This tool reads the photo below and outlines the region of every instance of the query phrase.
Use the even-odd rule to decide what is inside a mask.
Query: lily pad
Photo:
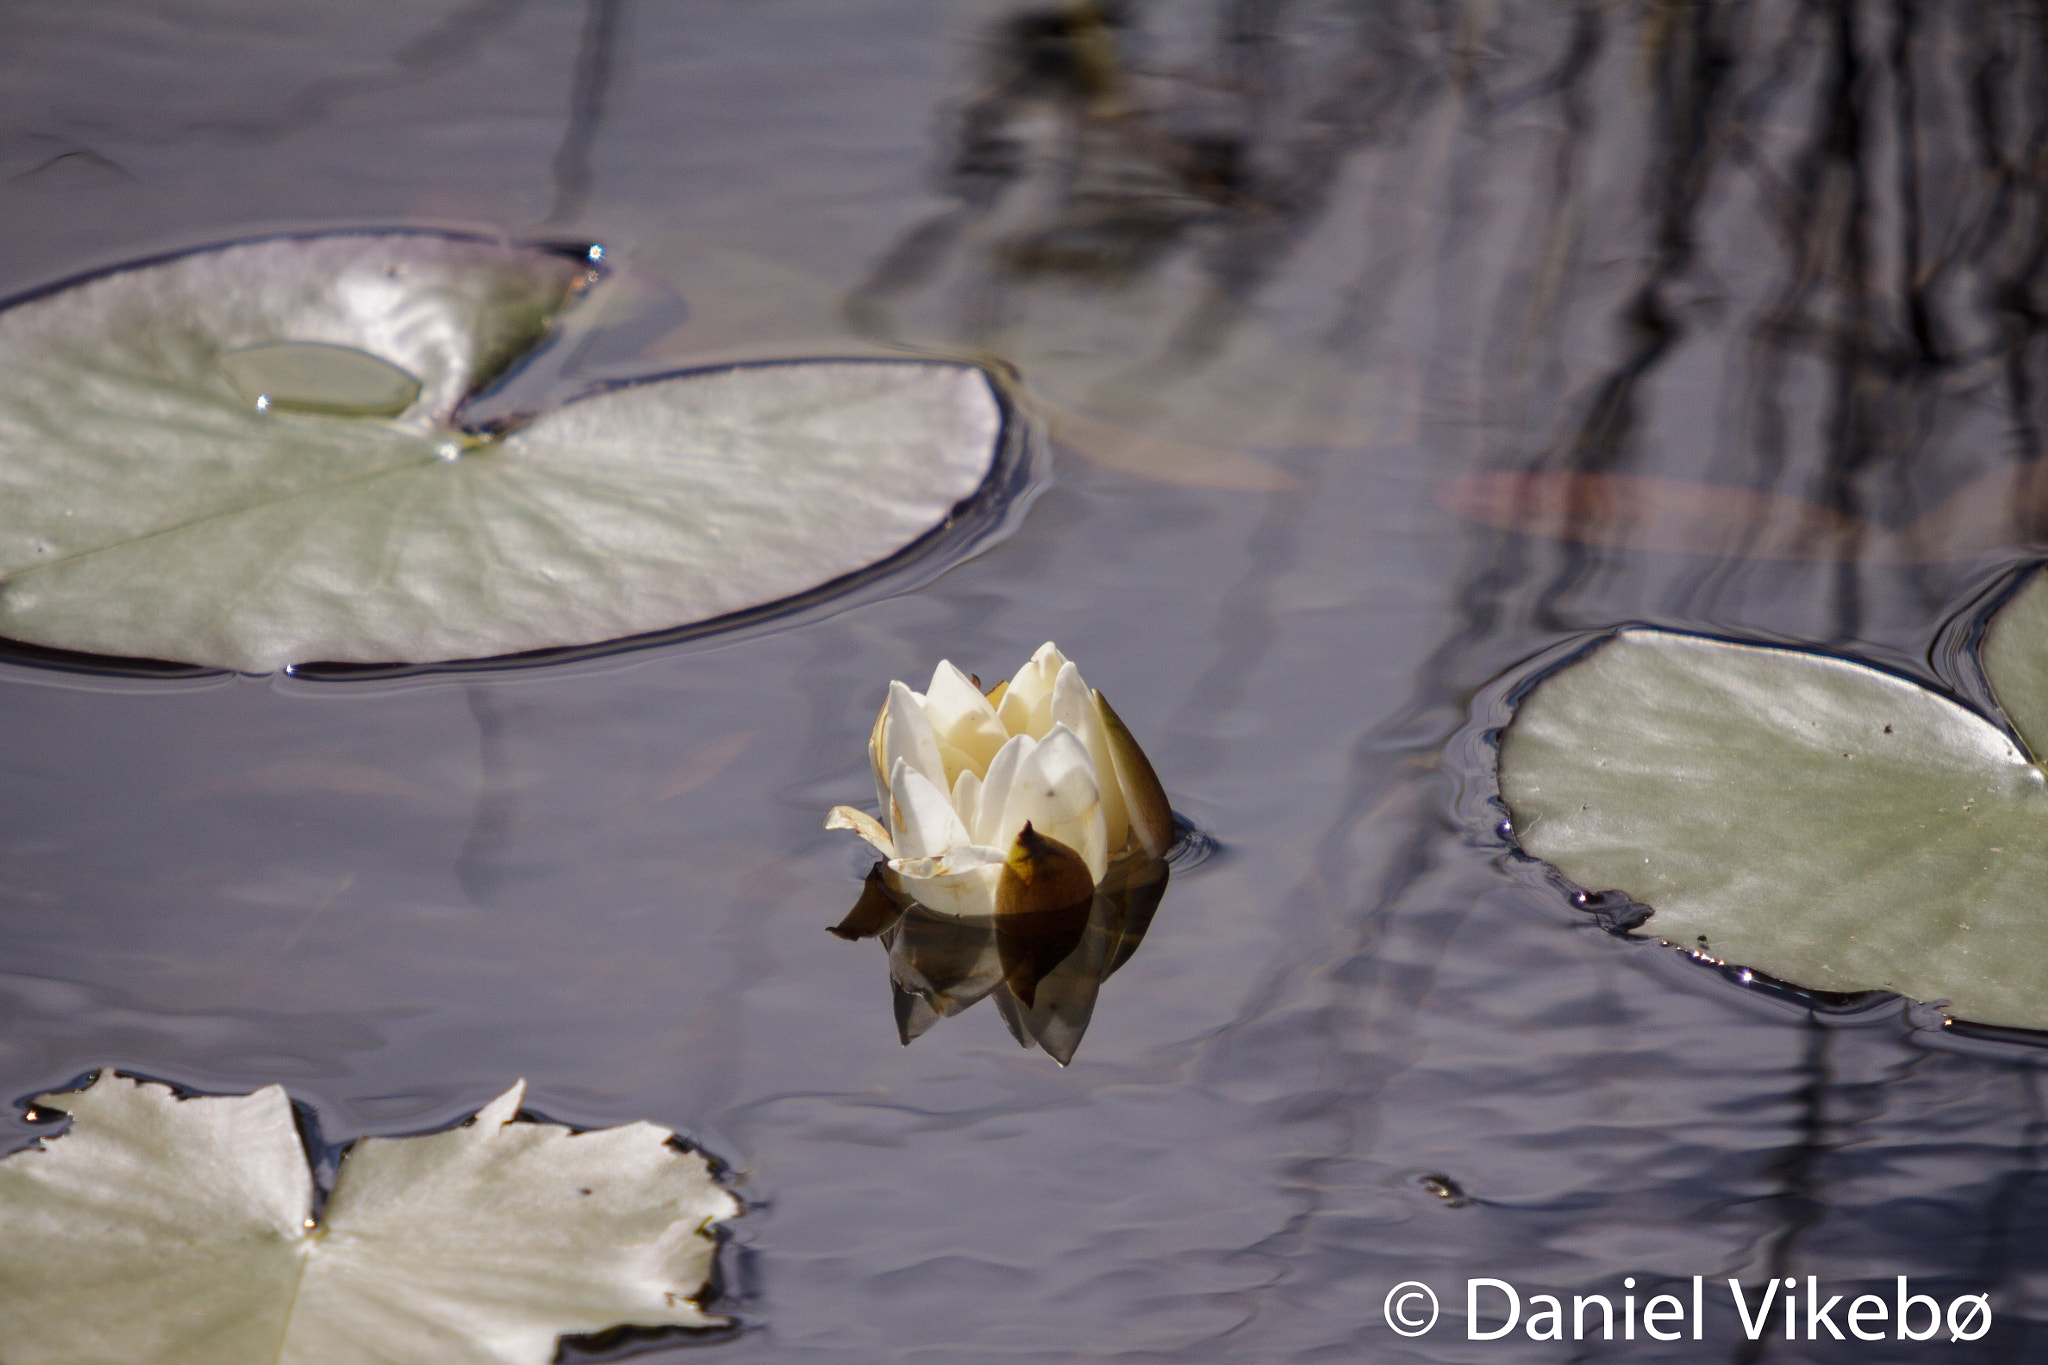
[[[2043,932],[2043,886],[2048,884],[2048,780],[2035,756],[2048,748],[2048,577],[2037,574],[1990,620],[1980,660],[2004,717],[1982,715],[1909,679],[1838,657],[1651,629],[1626,629],[1539,683],[1520,703],[1500,742],[1499,783],[1519,845],[1588,890],[1617,889],[1651,908],[1650,933],[1810,989],[1847,993],[1879,989],[1949,1005],[1954,1015],[1987,1024],[2048,1029],[2048,939]]]
[[[106,1073],[83,1091],[39,1097],[35,1104],[71,1115],[69,1132],[0,1161],[0,1336],[8,1365],[543,1365],[555,1358],[560,1336],[620,1326],[717,1326],[689,1297],[702,1291],[717,1250],[709,1226],[739,1212],[699,1155],[676,1149],[667,1130],[645,1123],[587,1133],[517,1118],[524,1085],[516,1085],[461,1126],[419,1137],[359,1140],[345,1154],[331,1199],[316,1218],[313,1181],[287,1095],[275,1085],[246,1096],[179,1099],[168,1087]]]
[[[891,360],[807,361],[726,367],[601,386],[546,412],[479,431],[462,421],[468,399],[527,356],[594,271],[589,262],[551,250],[424,232],[368,232],[274,239],[203,250],[101,273],[0,307],[0,636],[47,648],[262,672],[306,662],[431,663],[585,645],[713,620],[803,595],[888,560],[942,526],[989,480],[1005,438],[1006,412],[986,373],[969,365]]]

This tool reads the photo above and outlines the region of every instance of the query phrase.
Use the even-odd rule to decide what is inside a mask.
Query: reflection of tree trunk
[[[1827,1105],[1832,1081],[1830,1059],[1830,1028],[1810,1016],[1805,1024],[1807,1044],[1803,1061],[1803,1082],[1796,1096],[1800,1120],[1792,1139],[1766,1167],[1777,1189],[1767,1198],[1779,1222],[1767,1235],[1770,1250],[1762,1258],[1766,1275],[1784,1281],[1799,1267],[1798,1254],[1802,1238],[1820,1224],[1827,1211],[1821,1188],[1822,1167],[1833,1149]],[[1770,1350],[1779,1327],[1773,1318],[1758,1339],[1741,1343],[1732,1358],[1734,1365],[1756,1365]]]
[[[504,883],[509,837],[516,812],[519,785],[511,772],[507,752],[506,718],[487,686],[473,685],[465,689],[467,703],[478,728],[479,778],[471,822],[454,867],[459,885],[474,905],[489,906]]]
[[[618,39],[622,24],[624,0],[590,0],[576,57],[568,123],[550,167],[555,190],[547,223],[568,223],[578,219],[587,203],[593,182],[590,159],[606,110],[616,72]]]
[[[1870,571],[1888,566],[1887,594],[1914,593],[1931,621],[1954,599],[1957,574],[1913,567],[1993,561],[2048,534],[2048,499],[2035,478],[2047,311],[2037,301],[2048,242],[2043,16],[2029,8],[1932,8],[1913,1],[1819,6],[1784,4],[1670,7],[1639,32],[1609,34],[1607,46],[1648,45],[1651,82],[1643,112],[1654,132],[1641,157],[1642,273],[1610,325],[1613,358],[1602,372],[1574,377],[1570,419],[1549,435],[1522,422],[1500,432],[1494,474],[1452,485],[1444,500],[1475,519],[1545,538],[1475,541],[1460,597],[1466,626],[1433,662],[1424,696],[1465,694],[1501,665],[1500,642],[1650,615],[1740,625],[1749,560],[1816,561],[1829,623],[1814,636],[1849,643],[1868,633]],[[1609,84],[1600,114],[1562,147],[1553,173],[1561,182],[1610,156],[1632,113]],[[1579,545],[1707,556],[1645,599],[1616,577],[1618,557]],[[1589,229],[1589,252],[1627,237],[1611,204]],[[1662,409],[1677,397],[1703,420],[1687,424]],[[1549,196],[1556,215],[1570,199],[1561,186]],[[1569,123],[1570,86],[1556,95]]]

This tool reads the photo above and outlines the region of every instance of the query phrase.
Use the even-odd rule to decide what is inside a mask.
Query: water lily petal
[[[898,759],[892,775],[892,814],[900,824],[894,836],[899,858],[909,860],[939,856],[954,848],[970,844],[968,832],[955,812],[947,793],[903,759]]]
[[[960,917],[979,917],[993,915],[1004,862],[1000,849],[963,844],[940,856],[897,860],[889,865],[899,889],[932,911]]]
[[[1078,852],[1060,842],[1042,836],[1027,822],[1007,856],[997,889],[997,943],[1008,987],[1027,1008],[1034,1003],[1037,983],[1071,954],[1085,930],[1094,901],[1094,878]]]
[[[1027,822],[1041,835],[1069,847],[1084,858],[1092,878],[1099,881],[1107,868],[1106,827],[1098,782],[1085,745],[1071,730],[1056,724],[1018,768],[1005,803],[996,847],[1010,848]]]
[[[1081,731],[1084,711],[1092,708],[1092,699],[1076,665],[1070,661],[1061,665],[1055,677],[1050,699],[1049,714],[1053,723],[1065,725],[1078,735]]]
[[[1054,644],[1048,641],[1041,646],[1011,680],[997,708],[998,714],[1010,734],[1029,734],[1034,739],[1043,739],[1052,726],[1051,701],[1057,674],[1067,661]]]
[[[890,766],[885,755],[885,739],[888,717],[888,704],[886,700],[878,712],[870,734],[869,751],[872,774],[876,788],[878,808],[886,812],[889,807],[888,775]]]
[[[971,770],[959,772],[954,782],[951,798],[955,810],[971,837],[976,826],[982,788],[981,779]]]
[[[983,765],[976,762],[968,753],[942,740],[939,746],[941,762],[948,786],[956,782],[960,776],[975,774]]]
[[[891,682],[883,734],[883,764],[893,786],[896,763],[903,759],[943,792],[950,787],[937,737],[923,707],[923,698],[899,681]]]
[[[1093,692],[1085,684],[1076,665],[1068,661],[1057,674],[1052,697],[1051,712],[1055,723],[1066,726],[1083,740],[1095,770],[1103,805],[1106,846],[1112,856],[1123,849],[1129,836],[1129,820],[1120,785],[1116,779],[1114,758]]]
[[[1175,839],[1172,809],[1163,788],[1144,753],[1102,693],[1096,689],[1094,696],[1108,749],[1115,759],[1115,778],[1131,826],[1132,836],[1153,858],[1163,858]]]
[[[1005,808],[1019,767],[1036,749],[1036,741],[1026,735],[1017,735],[1007,742],[991,762],[982,783],[976,815],[972,827],[975,844],[1007,847],[998,837],[1002,827]]]
[[[925,712],[943,748],[949,746],[963,757],[965,765],[978,776],[985,773],[989,763],[1009,736],[994,707],[951,661],[940,661],[925,699]],[[948,757],[948,776],[955,776],[959,770]]]
[[[886,858],[897,857],[897,849],[888,831],[872,816],[851,806],[840,805],[832,808],[823,827],[828,830],[846,829],[854,831]]]

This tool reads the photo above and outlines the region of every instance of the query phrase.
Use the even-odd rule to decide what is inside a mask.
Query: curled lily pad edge
[[[551,350],[561,338],[566,318],[595,285],[612,274],[601,242],[563,238],[522,238],[474,227],[397,224],[351,223],[332,226],[281,227],[240,237],[200,241],[159,250],[148,255],[92,266],[0,297],[0,313],[107,278],[158,267],[189,258],[232,249],[284,242],[307,242],[347,238],[415,238],[531,252],[581,264],[586,275],[582,284],[572,290],[536,342],[461,397],[447,419],[450,426],[463,431],[473,430],[462,421],[465,410],[495,396],[539,356]]]
[[[1051,452],[1045,424],[1035,418],[1026,389],[1014,371],[985,355],[928,354],[905,348],[903,356],[825,355],[706,363],[630,376],[601,376],[554,396],[543,406],[471,427],[464,414],[502,395],[513,382],[563,341],[567,320],[593,287],[613,272],[602,243],[578,239],[524,239],[463,226],[353,224],[278,229],[230,239],[198,242],[85,269],[0,297],[0,313],[101,279],[218,251],[268,243],[354,237],[413,237],[532,251],[583,264],[587,281],[568,297],[535,343],[462,397],[447,418],[449,426],[474,435],[502,436],[543,415],[621,390],[739,370],[800,365],[937,365],[976,370],[984,377],[999,415],[995,451],[981,484],[922,535],[880,560],[788,597],[695,622],[597,642],[430,663],[294,663],[272,676],[313,683],[421,682],[562,665],[619,663],[647,651],[714,638],[722,645],[801,626],[858,606],[915,591],[955,565],[975,556],[1012,534],[1049,483]],[[232,669],[59,649],[0,636],[0,672],[66,687],[88,678],[92,685],[149,687],[163,683],[212,684],[246,676]]]

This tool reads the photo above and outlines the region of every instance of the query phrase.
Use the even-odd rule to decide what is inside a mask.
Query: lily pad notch
[[[1515,844],[1591,894],[1617,892],[1650,910],[1645,932],[1724,967],[1738,967],[1828,998],[1882,991],[1944,1006],[1953,1019],[2005,1029],[2048,1030],[2048,778],[2039,757],[2048,753],[2048,573],[2030,568],[1944,632],[1976,660],[1990,705],[1981,711],[1897,673],[1826,653],[1649,628],[1625,628],[1580,650],[1510,693],[1513,717],[1498,737],[1499,794]]]
[[[560,338],[559,318],[601,273],[597,249],[514,245],[478,236],[407,229],[263,238],[115,267],[0,303],[0,627],[21,662],[118,672],[225,670],[343,677],[565,659],[743,628],[903,589],[1010,529],[1027,506],[1045,459],[1042,435],[1018,411],[1003,377],[957,360],[796,358],[602,379],[574,389],[519,377]],[[469,412],[511,413],[472,423]]]

